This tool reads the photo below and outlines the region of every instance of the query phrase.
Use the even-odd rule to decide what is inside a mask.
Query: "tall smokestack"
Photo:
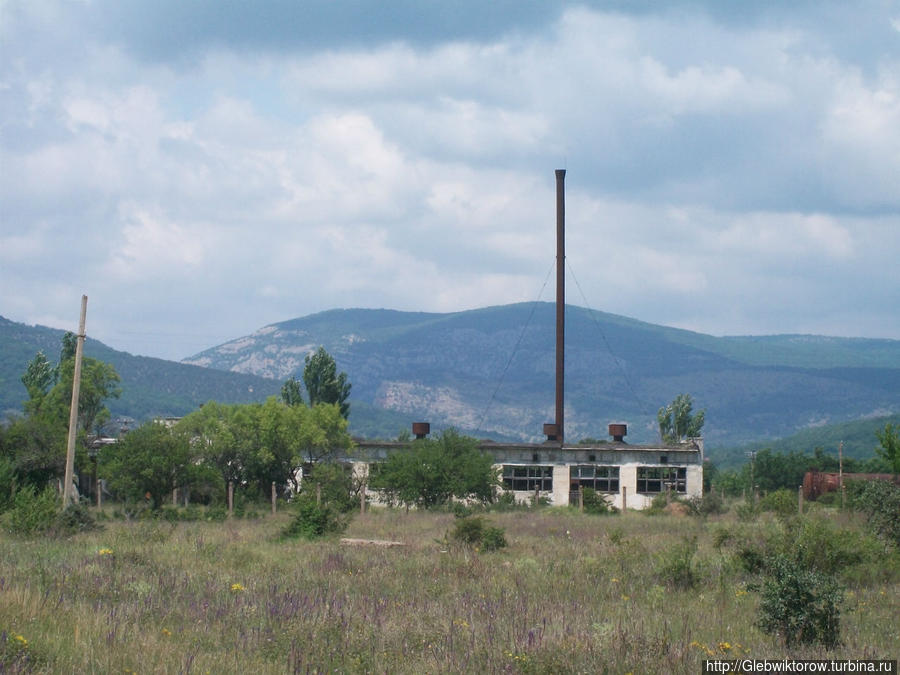
[[[561,444],[564,439],[564,393],[565,301],[565,179],[566,169],[557,169],[555,173],[556,177],[557,222],[556,299],[556,406],[555,423],[557,427],[557,439]]]

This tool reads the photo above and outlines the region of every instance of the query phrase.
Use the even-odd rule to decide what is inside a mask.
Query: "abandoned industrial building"
[[[495,468],[499,471],[504,491],[513,492],[517,501],[526,502],[537,496],[556,506],[578,504],[581,488],[589,488],[606,497],[610,504],[619,509],[645,509],[655,496],[666,492],[683,497],[701,496],[703,480],[703,439],[691,439],[679,445],[631,445],[623,441],[628,429],[622,424],[609,424],[612,441],[593,445],[572,445],[551,441],[540,444],[482,442],[479,449],[493,457]],[[368,475],[370,464],[386,459],[390,453],[404,447],[406,443],[356,440],[357,456],[351,460],[356,474],[362,477]],[[429,424],[417,423],[413,428],[419,438],[429,433]],[[370,490],[368,495],[374,503],[378,502],[378,493]]]

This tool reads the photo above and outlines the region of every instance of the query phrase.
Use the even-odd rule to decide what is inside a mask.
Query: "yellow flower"
[[[736,597],[740,597],[747,594],[748,593],[747,591],[743,589],[740,589],[736,591],[735,595]]]
[[[619,581],[619,579],[617,578],[611,578],[611,583],[618,583]]]
[[[238,583],[232,583],[230,589],[233,593],[238,593],[242,592],[246,589],[245,588],[242,584]]]
[[[718,642],[718,647],[722,652],[726,652],[732,649],[732,645],[730,643],[726,642]]]
[[[630,598],[630,596],[626,595],[622,595],[621,597],[622,601],[628,601]]]
[[[113,550],[109,548],[103,548],[98,551],[98,555],[103,556],[113,555]]]
[[[26,638],[24,636],[20,635],[16,635],[14,640],[18,641],[23,648],[27,648],[28,642]]]
[[[163,628],[161,631],[162,634],[167,637],[172,635],[171,631],[166,628]]]

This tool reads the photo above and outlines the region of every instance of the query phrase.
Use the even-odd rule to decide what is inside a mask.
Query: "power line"
[[[524,338],[526,332],[532,320],[545,289],[555,266],[555,260],[549,268],[544,281],[537,298],[532,304],[531,311],[523,327],[506,364],[500,375],[496,386],[487,404],[484,409],[476,430],[481,429],[491,407],[494,402],[514,358]]]
[[[623,360],[619,359],[613,351],[601,324],[598,319],[598,312],[590,306],[571,265],[567,260],[566,262],[570,273],[581,296],[583,302],[595,324],[609,353],[620,372],[625,382],[628,389],[631,393],[639,407],[646,415],[652,415],[651,411],[647,404],[637,393],[623,365]]]

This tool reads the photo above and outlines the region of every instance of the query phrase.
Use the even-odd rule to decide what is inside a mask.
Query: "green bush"
[[[737,505],[735,512],[739,520],[743,522],[750,522],[756,520],[759,514],[760,510],[757,504],[755,504],[752,500],[748,500]]]
[[[781,517],[787,517],[798,513],[798,497],[796,492],[786,489],[779,489],[764,496],[759,501],[759,511],[772,512]]]
[[[482,550],[489,551],[495,551],[507,545],[503,528],[490,526],[488,522],[481,516],[469,516],[456,520],[452,535],[453,539],[471,547],[478,547]]]
[[[317,503],[314,496],[302,495],[297,499],[296,515],[286,529],[282,533],[284,537],[289,538],[301,537],[312,540],[331,534],[343,532],[348,523],[334,507],[327,503]]]
[[[482,550],[487,551],[494,551],[507,547],[507,541],[505,537],[505,531],[499,527],[488,526],[484,531],[482,538]]]
[[[763,631],[780,637],[788,648],[797,645],[820,644],[830,649],[840,642],[840,606],[842,591],[835,579],[830,575],[814,570],[804,568],[803,564],[784,556],[779,556],[767,561],[767,574],[762,585],[758,624]]]
[[[607,515],[617,513],[617,511],[608,500],[607,496],[598,492],[591,488],[585,488],[583,492],[584,513]]]
[[[5,457],[0,457],[0,514],[12,507],[14,498],[16,479],[13,463],[11,460]]]
[[[19,490],[13,501],[13,506],[8,515],[8,528],[11,533],[28,536],[48,532],[54,526],[59,508],[59,497],[56,491],[51,486],[38,493],[34,486],[29,485]]]
[[[900,548],[900,487],[887,481],[874,480],[863,483],[859,482],[851,483],[851,495],[850,504],[852,508],[865,514],[869,528],[880,538]]]
[[[702,517],[721,514],[727,512],[728,508],[722,495],[717,492],[708,492],[701,497],[697,496],[688,498],[685,503],[687,504],[690,515]]]
[[[661,583],[675,589],[692,589],[699,583],[700,575],[693,561],[697,548],[697,542],[695,537],[683,539],[681,543],[670,548],[661,555],[657,574]]]
[[[88,506],[83,503],[75,503],[59,511],[56,516],[55,521],[51,529],[54,534],[61,535],[69,535],[98,529],[98,525]]]

